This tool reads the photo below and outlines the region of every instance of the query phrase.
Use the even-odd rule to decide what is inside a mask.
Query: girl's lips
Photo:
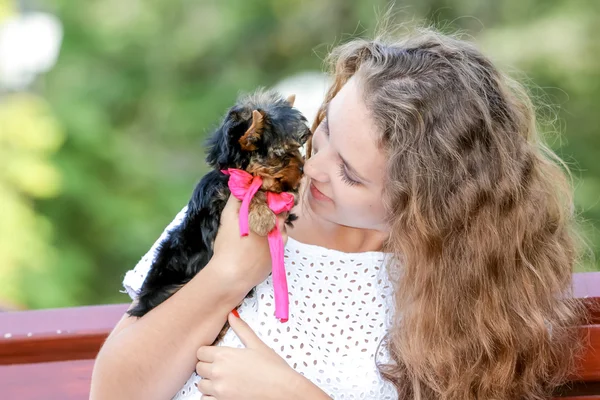
[[[311,181],[310,186],[310,192],[314,199],[315,198],[316,200],[327,201],[332,201],[330,198],[325,195],[315,187],[313,183]]]

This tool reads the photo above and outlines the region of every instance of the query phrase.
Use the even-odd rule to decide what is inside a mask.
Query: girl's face
[[[304,171],[307,177],[307,183],[305,199],[312,212],[329,221],[337,224],[356,228],[386,231],[384,220],[385,216],[382,197],[385,168],[384,154],[378,147],[376,143],[377,136],[374,124],[362,99],[358,83],[353,76],[329,103],[327,114],[314,133],[312,140],[312,156],[305,162]]]

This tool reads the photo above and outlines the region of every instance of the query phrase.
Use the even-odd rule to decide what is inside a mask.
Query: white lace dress
[[[379,351],[377,362],[388,361],[388,355],[383,345],[376,349],[390,323],[392,312],[392,292],[385,269],[386,254],[379,252],[345,253],[317,246],[305,244],[289,238],[285,251],[285,260],[290,302],[288,323],[281,323],[275,318],[272,281],[270,276],[256,288],[256,297],[246,299],[238,309],[240,315],[266,344],[272,348],[293,368],[335,399],[398,399],[396,392],[392,385],[381,378],[375,364],[375,352]],[[166,229],[156,243],[134,268],[126,274],[123,283],[126,290],[132,298],[136,297],[151,264],[157,246],[171,228],[179,224],[184,215],[185,208]],[[201,394],[194,385],[202,378],[194,373],[173,399],[201,399]],[[240,348],[244,345],[230,328],[218,345]]]

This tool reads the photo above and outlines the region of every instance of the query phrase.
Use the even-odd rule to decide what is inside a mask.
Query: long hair
[[[324,117],[325,107],[350,77],[356,75],[365,104],[376,123],[379,144],[387,159],[384,196],[390,230],[386,250],[394,254],[396,262],[387,267],[394,286],[395,315],[385,339],[390,361],[377,364],[382,377],[394,384],[401,399],[485,400],[544,399],[572,373],[583,343],[575,327],[585,320],[584,308],[572,298],[572,274],[580,256],[582,237],[577,230],[570,175],[564,162],[542,141],[531,99],[523,86],[499,71],[471,42],[428,28],[416,28],[398,40],[379,33],[374,40],[354,39],[332,49],[327,58],[333,80],[312,127],[314,132]]]

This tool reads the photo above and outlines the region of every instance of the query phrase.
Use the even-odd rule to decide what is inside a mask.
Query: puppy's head
[[[230,109],[221,126],[209,140],[207,161],[214,169],[234,168],[243,169],[256,176],[261,176],[263,183],[262,189],[275,192],[294,191],[298,189],[302,175],[304,160],[300,152],[301,147],[305,144],[310,135],[306,119],[298,110],[293,108],[294,96],[284,100],[276,91],[260,89],[253,94],[240,98],[234,107]]]

